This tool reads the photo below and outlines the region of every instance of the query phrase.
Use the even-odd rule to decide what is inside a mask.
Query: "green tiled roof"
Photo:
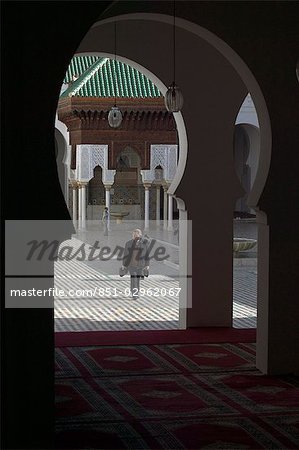
[[[76,95],[82,97],[128,97],[135,98],[160,97],[161,93],[158,89],[151,81],[138,71],[130,66],[117,60],[95,56],[74,56],[68,68],[64,81],[64,83],[72,83],[60,96],[65,97]],[[75,75],[80,78],[72,82]]]

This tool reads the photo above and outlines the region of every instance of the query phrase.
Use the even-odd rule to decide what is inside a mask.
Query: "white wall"
[[[243,102],[239,112],[236,119],[236,125],[240,124],[244,124],[247,123],[259,128],[259,125],[257,113],[251,96],[252,95],[248,94],[247,95]]]
[[[69,133],[65,124],[59,120],[56,114],[55,125],[55,137],[57,144],[58,148],[57,167],[60,184],[67,206],[69,206],[68,200],[69,198],[69,187],[70,171],[71,151],[71,147],[69,144]]]

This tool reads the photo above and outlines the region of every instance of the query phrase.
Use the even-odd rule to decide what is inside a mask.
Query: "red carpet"
[[[56,449],[121,449],[184,450],[232,449],[237,450],[256,449],[299,449],[299,380],[295,376],[275,377],[265,376],[255,369],[255,343],[189,343],[182,344],[130,345],[73,346],[56,348]]]
[[[156,344],[179,343],[222,343],[255,342],[256,338],[256,329],[240,329],[216,327],[212,328],[194,328],[186,330],[137,331],[122,331],[76,332],[63,332],[55,333],[55,347],[102,345],[117,345],[122,344],[126,345],[139,344],[149,345]]]

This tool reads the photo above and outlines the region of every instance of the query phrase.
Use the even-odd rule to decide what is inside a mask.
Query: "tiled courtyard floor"
[[[179,329],[179,310],[180,304],[178,271],[175,262],[157,265],[151,264],[151,275],[140,282],[143,290],[138,300],[132,300],[129,295],[130,276],[119,277],[118,272],[120,262],[114,258],[104,265],[94,261],[60,261],[55,263],[55,287],[63,291],[65,295],[64,299],[60,296],[55,298],[55,328],[57,332],[68,331],[133,330]],[[233,326],[239,328],[250,328],[256,326],[256,284],[257,276],[256,265],[248,260],[248,264],[240,264],[234,266]],[[76,238],[69,242],[74,248],[79,248],[82,243],[77,234]],[[176,244],[167,243],[172,246],[172,258],[176,258]],[[85,236],[84,242],[88,241]]]

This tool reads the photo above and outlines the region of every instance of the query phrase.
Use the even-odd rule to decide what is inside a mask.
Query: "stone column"
[[[173,231],[173,197],[172,195],[168,195],[168,229],[169,231]]]
[[[110,191],[111,187],[105,185],[105,205],[110,211]]]
[[[72,192],[72,197],[73,213],[72,215],[73,219],[73,223],[76,228],[78,218],[78,214],[77,210],[78,204],[78,193],[77,195],[78,190],[78,186],[76,181],[72,181],[74,182],[71,182]]]
[[[156,225],[159,226],[160,226],[160,186],[157,186],[156,189]]]
[[[108,231],[110,231],[110,192],[111,186],[109,185],[104,185],[105,187],[105,206],[108,207],[108,213],[109,211],[108,219],[107,228],[108,226]]]
[[[144,215],[145,213],[144,222],[144,228],[145,230],[149,228],[149,193],[150,184],[144,184],[145,192],[145,202]]]
[[[80,229],[82,225],[82,186],[81,182],[78,182],[78,229]]]
[[[164,197],[163,214],[163,228],[166,229],[167,229],[167,219],[168,201],[168,197],[167,192],[168,188],[165,184],[165,186],[163,186],[164,193]]]
[[[87,183],[82,183],[81,194],[81,214],[82,212],[81,227],[82,229],[86,229],[86,187]]]

